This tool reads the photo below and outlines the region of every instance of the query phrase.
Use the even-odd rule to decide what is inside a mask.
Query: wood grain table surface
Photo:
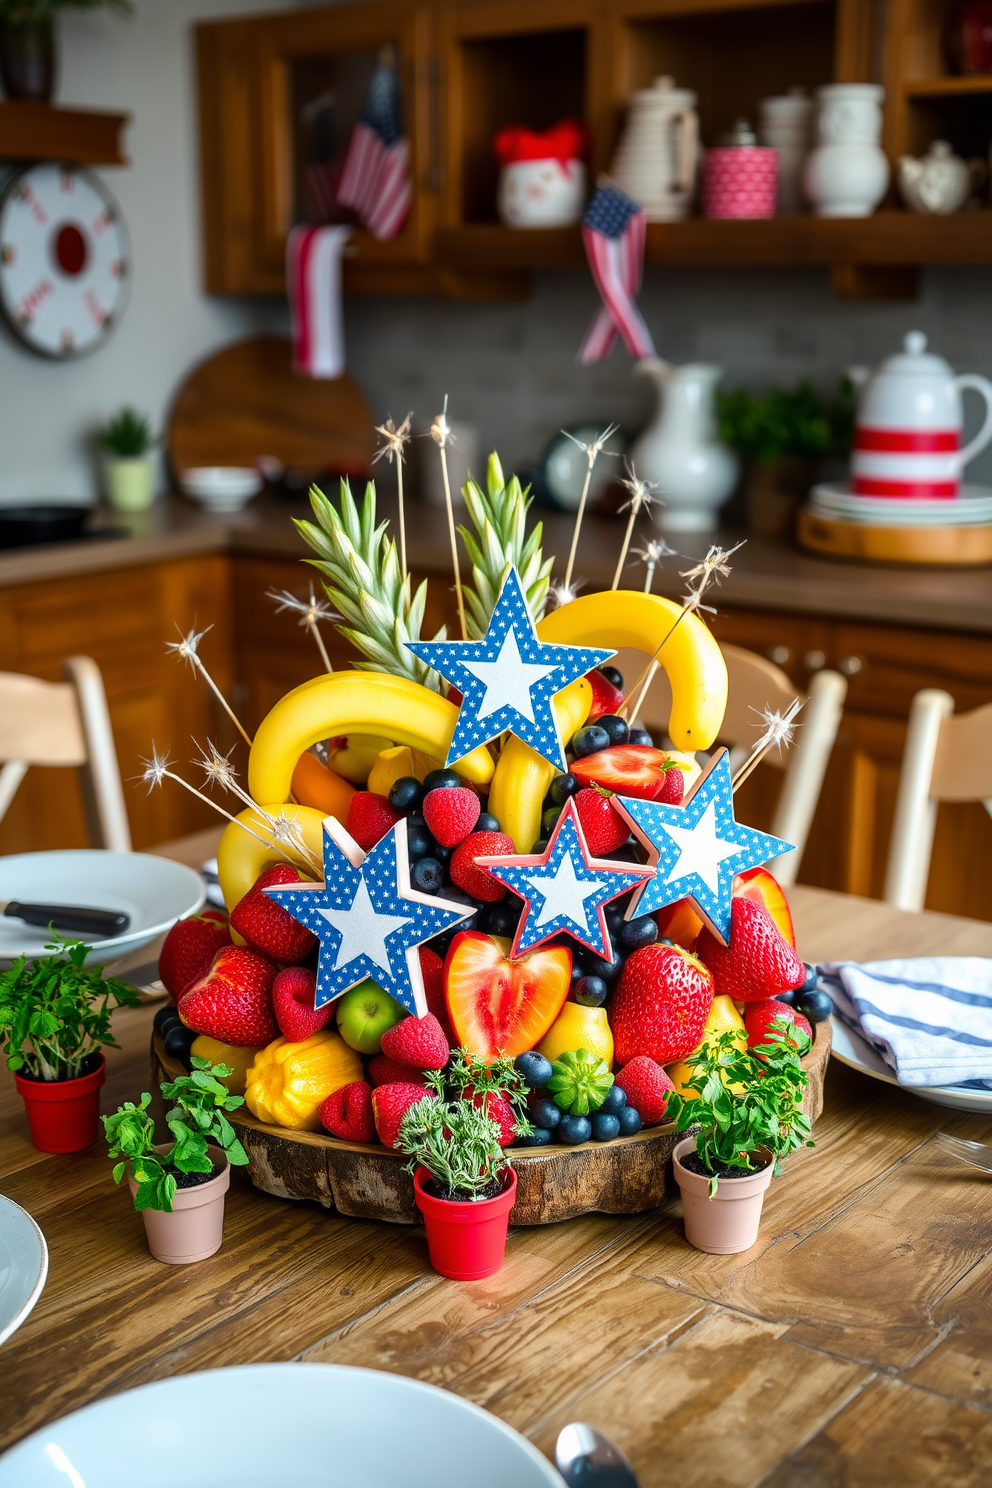
[[[483,1283],[455,1284],[431,1273],[422,1229],[356,1221],[263,1195],[233,1175],[222,1250],[207,1262],[181,1269],[158,1264],[146,1252],[141,1219],[113,1183],[103,1147],[61,1158],[35,1152],[9,1075],[0,1075],[0,1190],[33,1213],[48,1238],[52,1262],[46,1289],[32,1316],[0,1351],[0,1448],[90,1400],[179,1373],[253,1361],[299,1360],[344,1363],[398,1372],[447,1387],[496,1413],[550,1454],[560,1426],[580,1418],[604,1430],[630,1454],[644,1488],[856,1488],[987,1485],[992,1473],[992,1179],[943,1159],[932,1141],[937,1130],[992,1141],[992,1119],[944,1110],[833,1063],[815,1149],[795,1155],[768,1192],[759,1242],[743,1256],[707,1257],[685,1245],[678,1204],[632,1218],[598,1216],[510,1234],[504,1271]],[[791,894],[801,951],[807,959],[864,958],[939,952],[992,956],[992,925],[932,914],[908,915],[868,901],[798,887]],[[109,1055],[104,1111],[146,1088],[152,1007],[119,1015],[120,1052]],[[172,845],[170,855],[196,863],[212,849],[216,833]]]

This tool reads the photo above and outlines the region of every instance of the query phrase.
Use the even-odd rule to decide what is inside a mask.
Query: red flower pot
[[[80,1151],[94,1144],[97,1139],[99,1122],[99,1091],[106,1078],[105,1057],[101,1054],[96,1068],[86,1075],[71,1080],[47,1081],[27,1079],[15,1073],[14,1078],[16,1087],[24,1101],[33,1145],[41,1151],[56,1154]]]
[[[431,1176],[425,1168],[419,1166],[414,1175],[415,1202],[424,1215],[431,1264],[438,1273],[451,1279],[466,1281],[482,1279],[498,1272],[503,1266],[510,1209],[514,1205],[517,1183],[516,1174],[510,1169],[506,1185],[500,1194],[490,1199],[463,1202],[441,1199],[427,1192],[423,1185]]]

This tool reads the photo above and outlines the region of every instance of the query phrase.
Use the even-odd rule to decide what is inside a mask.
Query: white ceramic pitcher
[[[659,77],[651,88],[637,91],[631,95],[626,126],[610,167],[610,175],[617,185],[640,204],[648,221],[676,221],[687,216],[695,184],[699,151],[698,118],[695,111],[696,95],[689,90],[677,88],[671,77]]]
[[[655,522],[665,532],[706,532],[717,526],[717,511],[733,490],[740,466],[736,454],[718,440],[713,394],[723,369],[699,362],[676,367],[654,357],[635,363],[634,371],[655,381],[659,402],[654,418],[638,439],[630,456],[638,476],[656,484],[661,504],[655,510]]]

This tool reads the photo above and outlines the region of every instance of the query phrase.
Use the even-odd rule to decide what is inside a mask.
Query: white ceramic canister
[[[817,146],[807,160],[803,175],[804,191],[819,216],[860,218],[870,215],[884,198],[889,180],[889,163],[878,142],[881,135],[884,89],[875,84],[836,84],[818,89]]]
[[[687,217],[695,187],[699,154],[698,116],[695,111],[696,95],[689,90],[676,87],[671,77],[659,77],[651,88],[637,91],[631,95],[625,128],[610,167],[609,175],[618,186],[640,204],[648,221],[675,221]]]
[[[774,148],[778,155],[777,215],[797,214],[805,210],[806,203],[802,188],[803,169],[810,150],[810,136],[813,108],[812,99],[800,88],[794,88],[786,95],[767,98],[760,102],[758,136],[762,145]]]
[[[883,361],[865,383],[860,398],[851,468],[853,494],[872,497],[941,499],[958,496],[962,468],[992,440],[992,383],[978,374],[955,375],[944,359],[926,352],[926,335],[914,330],[904,337],[904,351]],[[961,392],[968,387],[980,393],[986,402],[986,418],[980,431],[968,445],[961,449],[962,417]]]

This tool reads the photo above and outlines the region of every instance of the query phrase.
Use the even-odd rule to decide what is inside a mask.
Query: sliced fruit
[[[599,717],[619,714],[624,702],[624,693],[616,687],[598,669],[585,674],[592,688],[593,698],[587,722],[595,722]]]
[[[507,955],[508,943],[476,931],[463,931],[453,937],[444,966],[445,995],[451,1023],[459,1044],[491,1064],[500,1054],[512,1057],[534,1048],[556,1021],[568,993],[571,975],[571,952],[565,947],[543,947],[514,960]]]
[[[738,1045],[743,1052],[748,1042],[744,1021],[731,998],[725,995],[715,995],[699,1044],[699,1048],[710,1038],[717,1034],[732,1030],[738,1035]],[[699,1093],[688,1084],[692,1074],[686,1059],[667,1066],[667,1072],[677,1092],[688,1099],[696,1099]],[[738,1093],[734,1086],[734,1093]]]
[[[694,951],[698,937],[703,927],[703,921],[695,911],[688,899],[682,899],[661,909],[656,914],[660,937],[669,940],[689,951]]]
[[[613,746],[575,760],[570,770],[584,785],[599,784],[618,794],[638,798],[652,800],[659,798],[664,788],[666,772],[670,769],[682,769],[665,752],[651,746],[629,744]]]
[[[784,938],[795,948],[796,941],[791,911],[784,890],[771,873],[763,867],[756,867],[736,876],[733,883],[733,895],[751,899],[760,904],[768,911]]]
[[[537,1047],[537,1051],[553,1063],[567,1051],[583,1048],[604,1061],[608,1069],[612,1068],[614,1056],[614,1041],[606,1009],[602,1007],[590,1007],[566,1001],[554,1023]]]
[[[354,788],[348,781],[323,764],[309,749],[301,755],[294,770],[292,781],[293,794],[300,804],[319,810],[325,815],[331,815],[343,823],[346,819],[348,807]]]

